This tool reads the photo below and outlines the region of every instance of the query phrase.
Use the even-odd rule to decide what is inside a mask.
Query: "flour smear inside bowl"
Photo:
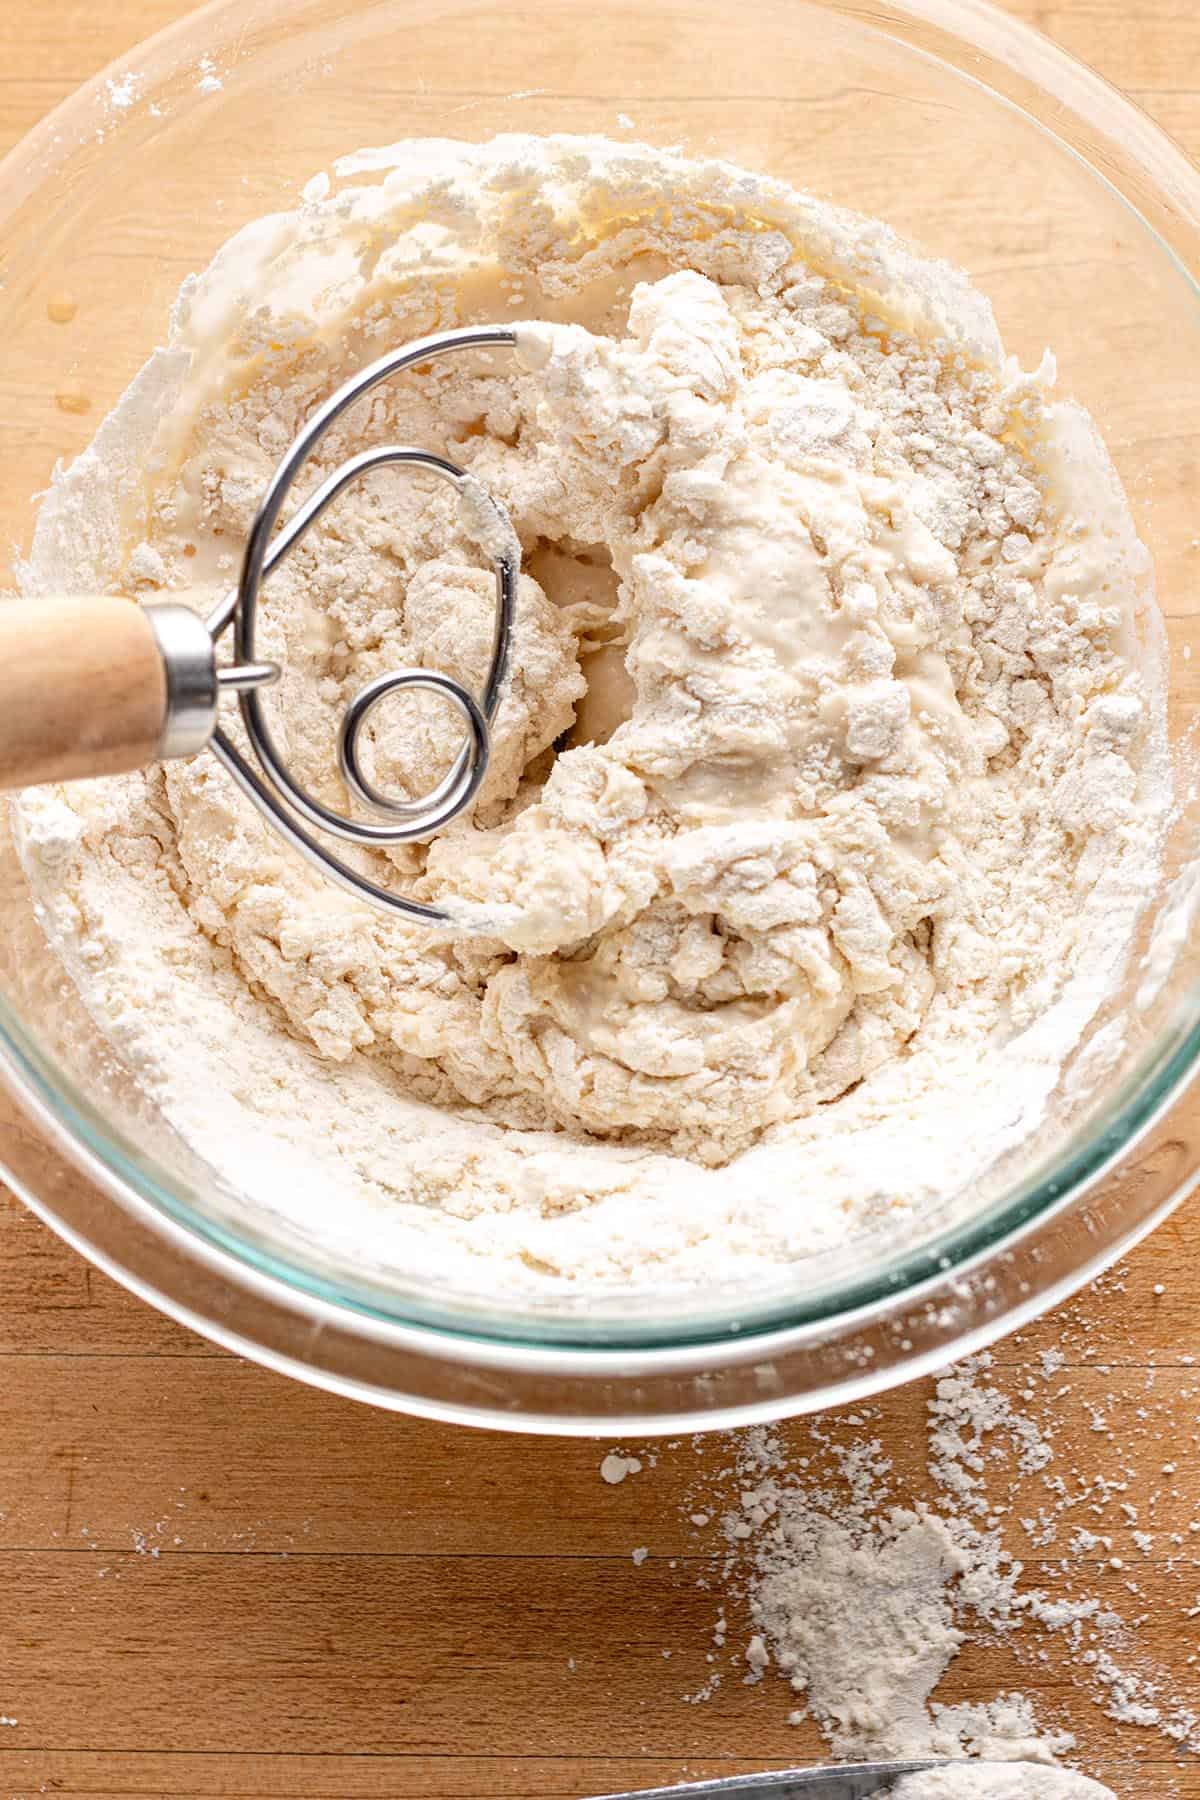
[[[1087,416],[1055,393],[1052,360],[1027,374],[1006,357],[987,303],[952,266],[924,260],[883,227],[739,168],[596,138],[504,138],[479,146],[428,140],[349,157],[293,211],[248,226],[180,294],[167,341],[44,502],[22,583],[30,594],[101,588],[149,600],[185,588],[213,602],[231,585],[259,498],[280,454],[320,401],[364,363],[422,334],[477,320],[517,325],[517,349],[423,365],[364,397],[326,438],[300,490],[370,443],[411,442],[461,463],[509,510],[524,556],[511,672],[488,776],[474,807],[431,843],[349,853],[372,878],[475,921],[472,934],[407,925],[337,890],[280,843],[210,758],[22,797],[22,854],[50,932],[96,1021],[177,1130],[262,1219],[277,1215],[340,1254],[482,1294],[762,1284],[820,1251],[970,1212],[976,1179],[1037,1127],[1065,1060],[1119,977],[1142,902],[1152,889],[1171,798],[1150,569],[1112,467]],[[344,808],[334,743],[343,705],[371,677],[414,663],[480,686],[490,653],[495,586],[486,553],[447,488],[390,469],[348,491],[265,585],[259,650],[286,670],[268,703],[292,768],[329,806]],[[433,786],[459,747],[461,720],[411,694],[382,707],[369,733],[374,780],[415,797]]]

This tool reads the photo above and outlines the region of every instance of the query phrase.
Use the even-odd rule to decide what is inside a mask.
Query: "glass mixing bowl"
[[[1186,752],[1200,707],[1196,433],[1191,421],[1200,400],[1200,177],[1129,103],[1034,32],[978,0],[764,0],[750,11],[712,0],[539,0],[504,8],[484,0],[219,0],[135,51],[50,116],[0,167],[0,376],[5,416],[4,541],[27,545],[36,495],[58,460],[78,453],[161,335],[177,288],[243,221],[294,203],[303,183],[347,150],[414,135],[483,139],[503,130],[597,132],[719,154],[876,217],[964,268],[991,299],[1009,348],[1030,366],[1052,345],[1063,390],[1088,408],[1104,433],[1153,561],[1169,645],[1170,727],[1182,790],[1162,889],[1152,897],[1124,987],[1089,1029],[1037,1134],[980,1181],[967,1224],[929,1217],[908,1241],[874,1240],[783,1271],[770,1291],[697,1293],[661,1302],[582,1296],[520,1307],[434,1289],[390,1268],[352,1266],[244,1200],[182,1145],[97,1034],[41,934],[6,828],[0,848],[0,1052],[10,1085],[2,1146],[13,1185],[54,1228],[119,1280],[211,1338],[306,1380],[388,1405],[463,1421],[604,1434],[722,1424],[813,1408],[901,1381],[1007,1331],[1092,1276],[1175,1205],[1194,1179],[1181,1095],[1200,1050],[1200,1000],[1189,866],[1198,836]]]

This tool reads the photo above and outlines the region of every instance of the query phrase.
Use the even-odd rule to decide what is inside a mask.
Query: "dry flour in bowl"
[[[406,926],[337,892],[286,851],[208,758],[23,799],[22,850],[45,920],[91,1012],[178,1132],[242,1193],[247,1211],[365,1264],[493,1294],[747,1283],[888,1222],[910,1229],[1035,1128],[1067,1055],[1117,978],[1155,867],[1170,795],[1147,565],[1109,460],[1084,414],[1054,396],[1052,363],[1028,375],[1006,360],[986,303],[953,268],[918,258],[885,229],[741,169],[602,140],[502,138],[489,144],[412,143],[349,158],[295,210],[245,228],[181,294],[167,342],[44,502],[23,580],[27,592],[98,587],[145,596],[228,587],[265,481],[301,421],[363,361],[422,333],[477,319],[521,321],[515,355],[429,365],[366,397],[324,442],[312,480],[363,444],[404,440],[450,455],[509,509],[525,558],[511,672],[488,778],[472,812],[430,844],[360,854],[364,869],[471,922],[472,936]],[[486,559],[450,496],[390,470],[346,496],[267,583],[260,650],[285,666],[273,716],[297,774],[330,805],[341,805],[333,738],[343,704],[366,679],[409,663],[480,681],[490,647],[492,587]],[[452,717],[407,699],[375,721],[374,779],[401,794],[426,792],[457,748]]]

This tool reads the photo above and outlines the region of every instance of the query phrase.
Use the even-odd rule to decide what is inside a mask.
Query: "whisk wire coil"
[[[471,476],[449,460],[418,448],[386,445],[366,450],[342,462],[300,505],[282,528],[275,530],[295,480],[328,431],[360,397],[399,372],[453,352],[514,347],[517,335],[510,327],[468,327],[420,339],[376,361],[347,381],[312,415],[280,461],[263,496],[245,546],[238,584],[205,621],[215,644],[232,624],[236,661],[217,670],[218,687],[235,691],[254,762],[218,726],[209,746],[241,790],[282,837],[329,878],[358,897],[395,914],[435,926],[449,922],[444,909],[397,894],[354,869],[312,834],[313,830],[347,842],[379,847],[427,838],[444,827],[473,801],[488,768],[491,729],[504,691],[519,578],[519,548],[506,513],[474,484],[473,500],[486,499],[496,513],[495,620],[489,667],[479,698],[454,677],[432,669],[407,668],[380,675],[354,694],[343,713],[338,734],[338,764],[350,794],[378,818],[371,822],[332,811],[291,773],[275,740],[263,695],[282,673],[276,664],[259,660],[256,646],[258,602],[262,585],[332,502],[351,484],[388,465],[430,472],[455,486],[461,495]],[[466,738],[448,771],[428,794],[416,797],[388,795],[365,773],[362,736],[374,712],[387,698],[417,690],[435,694],[459,711]]]

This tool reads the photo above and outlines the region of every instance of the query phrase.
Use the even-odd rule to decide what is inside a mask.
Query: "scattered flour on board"
[[[1021,1668],[1064,1662],[1066,1683],[1118,1724],[1157,1732],[1178,1753],[1200,1752],[1200,1712],[1182,1688],[1200,1650],[1170,1672],[1158,1666],[1139,1632],[1175,1588],[1180,1618],[1200,1617],[1200,1520],[1181,1521],[1175,1457],[1196,1456],[1200,1383],[1187,1374],[1159,1399],[1152,1371],[1120,1376],[1094,1365],[1095,1345],[1082,1336],[1041,1353],[1032,1385],[1011,1392],[987,1354],[945,1371],[928,1396],[925,1454],[918,1472],[893,1467],[879,1406],[865,1406],[790,1426],[755,1428],[723,1440],[729,1453],[684,1492],[682,1519],[694,1530],[718,1532],[715,1566],[699,1580],[721,1596],[707,1676],[688,1701],[709,1700],[729,1675],[751,1686],[779,1677],[791,1688],[792,1721],[813,1720],[837,1759],[970,1758],[1049,1765],[1079,1748],[1064,1721],[1039,1719],[1026,1694],[1007,1691],[986,1704],[942,1704],[932,1696],[965,1644],[1001,1645]],[[1097,1416],[1112,1450],[1108,1474],[1083,1476],[1059,1444],[1093,1434]],[[1024,1769],[1025,1786],[963,1787],[965,1797],[1099,1796],[1108,1790],[1094,1785],[1037,1787]],[[913,1788],[908,1800],[949,1800],[960,1788]],[[1040,1568],[1025,1568],[1025,1546]]]

